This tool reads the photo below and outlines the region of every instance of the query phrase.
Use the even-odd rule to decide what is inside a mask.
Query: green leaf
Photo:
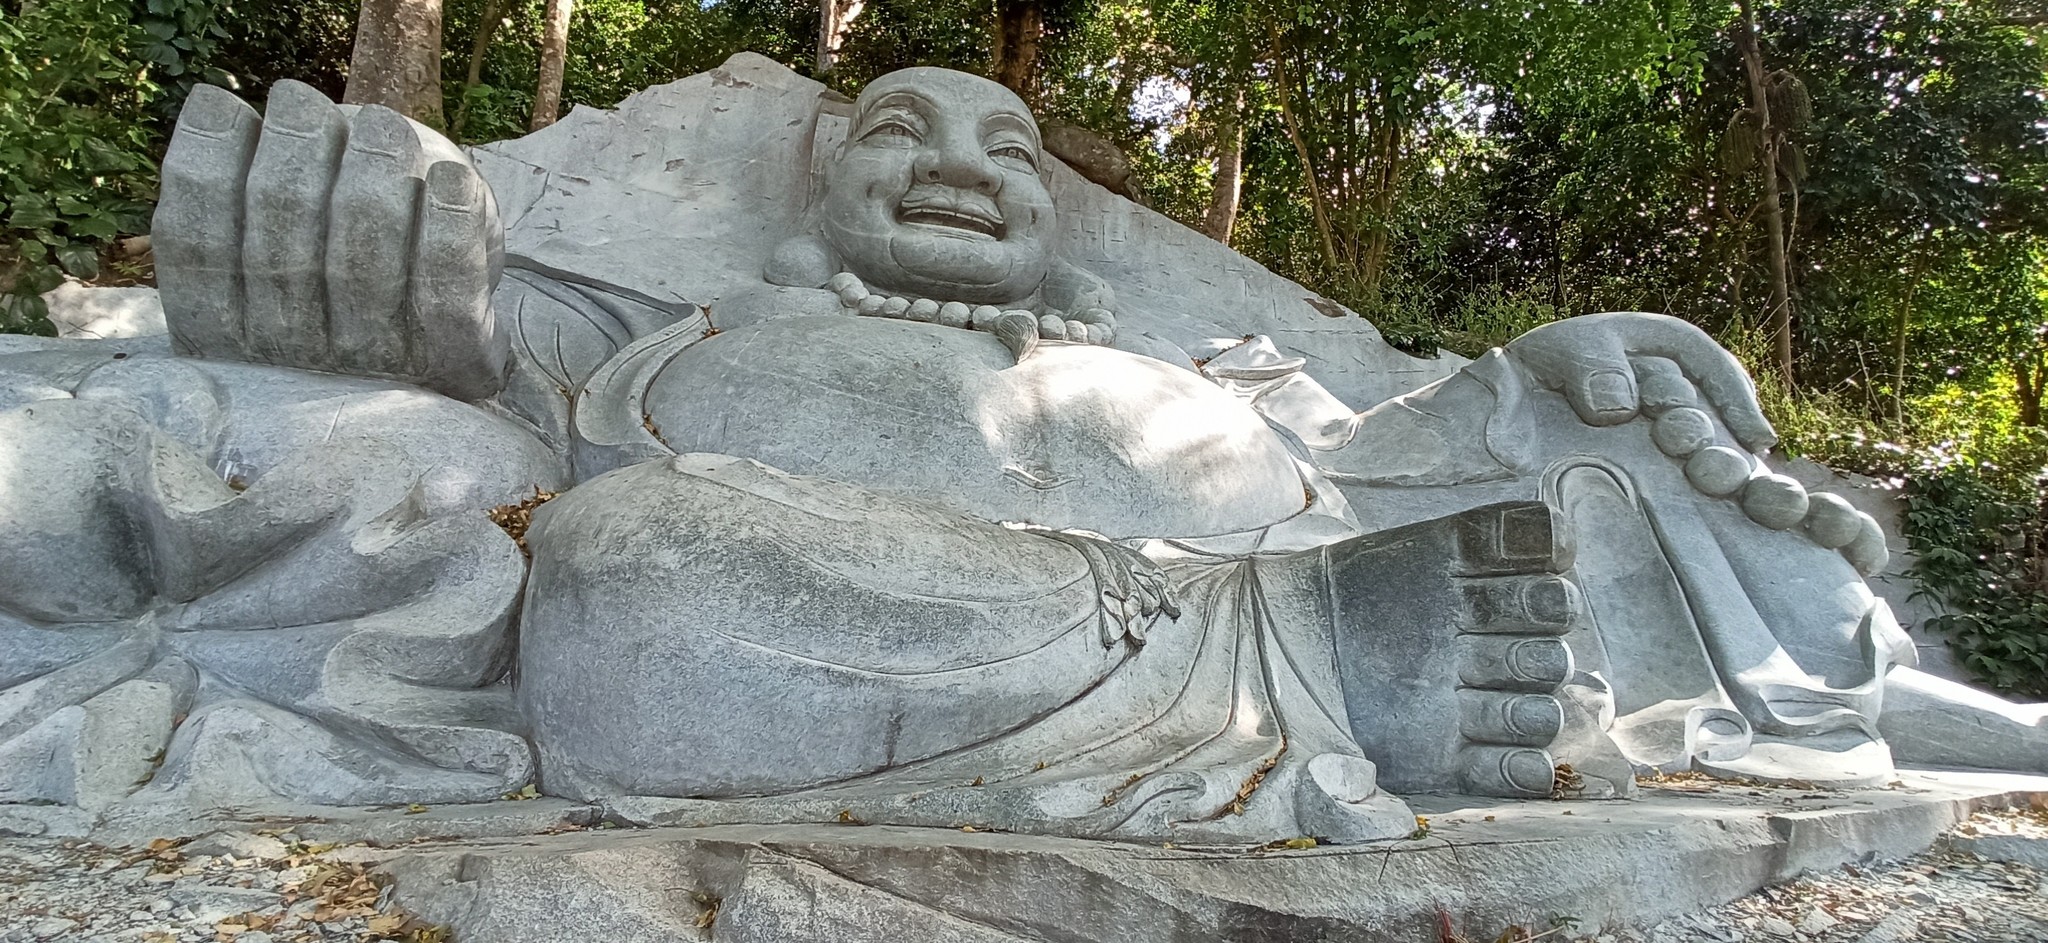
[[[99,268],[97,252],[94,246],[82,243],[67,243],[56,247],[55,255],[58,262],[66,272],[79,278],[89,280],[99,276]]]

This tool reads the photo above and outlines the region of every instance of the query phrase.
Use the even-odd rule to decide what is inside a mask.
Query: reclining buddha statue
[[[1476,360],[1406,358],[1348,311],[1087,182],[1046,152],[1029,109],[999,84],[926,67],[880,77],[852,103],[755,55],[717,70],[468,154],[390,110],[336,106],[298,83],[279,83],[261,116],[224,90],[195,89],[168,152],[154,236],[169,339],[7,340],[0,354],[0,801],[51,800],[97,813],[147,802],[356,804],[481,801],[525,786],[674,823],[868,821],[1132,839],[1369,841],[1412,831],[1406,792],[1519,797],[1626,795],[1639,771],[1688,769],[1849,785],[1887,782],[1895,760],[1968,764],[2002,754],[2048,764],[2038,713],[1914,672],[1908,638],[1863,580],[1886,563],[1885,537],[1873,519],[1764,465],[1775,437],[1738,362],[1695,327],[1661,314],[1604,313],[1547,324]],[[516,545],[483,512],[546,493]],[[1887,740],[1881,706],[1913,721]]]

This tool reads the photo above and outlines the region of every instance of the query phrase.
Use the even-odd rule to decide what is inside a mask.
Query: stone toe
[[[1467,748],[1464,755],[1463,781],[1468,794],[1516,798],[1536,798],[1550,796],[1554,782],[1555,766],[1549,753],[1543,750],[1521,747],[1478,746]]]
[[[1574,582],[1562,576],[1550,575],[1477,581],[1466,586],[1466,598],[1470,620],[1465,631],[1488,634],[1562,634],[1578,623],[1585,606],[1582,592]]]
[[[1527,746],[1546,746],[1556,739],[1564,724],[1563,708],[1557,698],[1546,694],[1508,692],[1469,688],[1459,691],[1461,734],[1469,742]]]
[[[1554,637],[1468,636],[1464,640],[1463,662],[1460,667],[1460,682],[1469,687],[1521,692],[1548,693],[1554,691],[1573,675],[1576,664],[1571,649],[1562,639]]]

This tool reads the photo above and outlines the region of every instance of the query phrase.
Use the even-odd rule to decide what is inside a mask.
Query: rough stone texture
[[[662,821],[869,821],[1172,840],[1383,839],[1410,831],[1409,807],[1379,787],[1523,795],[1625,793],[1631,766],[1833,784],[1885,782],[1894,759],[1877,726],[1889,683],[1903,699],[1901,758],[2046,763],[2048,735],[2022,708],[1924,685],[1910,641],[1864,582],[1890,555],[1880,523],[1756,459],[1775,441],[1736,358],[1682,320],[1637,312],[1590,315],[1543,326],[1469,364],[1400,356],[1365,323],[1169,221],[1106,194],[1045,155],[1033,116],[1007,89],[962,73],[906,69],[847,103],[757,56],[474,155],[377,108],[339,109],[295,82],[276,87],[264,118],[218,89],[192,95],[167,157],[156,239],[175,358],[136,342],[0,342],[0,551],[28,563],[0,575],[0,663],[0,766],[9,795],[107,808],[108,823],[145,804],[476,802],[525,784],[534,732],[541,787]],[[533,515],[534,572],[517,607],[522,562],[477,512],[571,480],[583,484]],[[138,797],[110,788],[164,732],[163,714],[188,714]],[[756,898],[767,915],[819,878],[797,867]],[[518,697],[503,683],[521,608]],[[514,274],[500,281],[496,191]]]
[[[1194,373],[1126,352],[1073,345],[1047,349],[1012,368],[1010,353],[984,333],[876,319],[786,319],[728,331],[683,350],[663,364],[641,407],[673,450],[745,456],[794,474],[822,477],[903,495],[936,497],[986,521],[1027,521],[1046,528],[1086,530],[1112,537],[1195,537],[1258,530],[1304,512],[1301,481],[1285,443],[1251,410]],[[776,382],[789,375],[804,377],[801,385]]]
[[[36,401],[0,415],[0,441],[42,465],[0,460],[0,494],[38,494],[38,500],[0,503],[0,554],[11,562],[0,582],[0,798],[57,801],[112,815],[114,805],[186,809],[278,796],[318,804],[485,799],[527,780],[531,761],[503,689],[490,686],[503,672],[523,565],[504,534],[449,495],[434,501],[403,453],[372,440],[344,436],[265,471],[239,492],[182,443],[127,409],[83,396]]]
[[[118,288],[90,287],[68,280],[63,284],[42,295],[48,309],[47,319],[56,327],[58,337],[66,339],[110,339],[166,335],[168,330],[162,305],[156,289],[148,287],[126,287]]]
[[[845,135],[851,104],[764,57],[743,52],[715,70],[642,92],[609,111],[580,108],[542,132],[480,148],[472,155],[503,207],[509,263],[671,309],[693,302],[718,312],[741,294],[758,292],[763,265],[821,195],[819,173]],[[1390,348],[1368,322],[1181,225],[1108,192],[1056,161],[1042,171],[1060,217],[1056,243],[1062,255],[1114,288],[1123,349],[1168,353],[1169,362],[1214,354],[1218,339],[1266,333],[1309,359],[1311,372],[1356,409],[1455,371],[1460,359],[1417,360]]]
[[[414,382],[469,402],[501,390],[509,364],[508,334],[496,320],[490,298],[502,266],[502,235],[490,188],[448,140],[382,105],[342,109],[305,84],[286,80],[271,88],[266,119],[223,88],[198,85],[187,99],[164,160],[161,194],[151,229],[159,282],[173,343],[181,354]]]
[[[1906,775],[1903,788],[1869,795],[1710,785],[1697,779],[1652,783],[1640,800],[1623,803],[1483,802],[1447,800],[1428,806],[1426,836],[1364,848],[1156,847],[997,834],[873,827],[738,826],[626,833],[586,832],[525,841],[428,848],[389,863],[402,905],[476,943],[586,939],[594,932],[620,941],[889,939],[894,941],[1063,939],[1076,941],[1334,939],[1365,941],[1438,941],[1437,908],[1469,932],[1490,934],[1510,924],[1546,928],[1557,915],[1575,917],[1580,933],[1647,924],[1723,902],[1801,873],[1917,852],[1975,810],[2027,803],[2045,783],[2035,778]]]
[[[1129,158],[1108,139],[1085,128],[1057,121],[1042,122],[1045,149],[1073,168],[1089,181],[1126,198],[1136,199],[1140,195],[1131,182],[1132,170]]]

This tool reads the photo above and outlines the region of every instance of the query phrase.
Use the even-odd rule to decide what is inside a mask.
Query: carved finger
[[[1615,426],[1636,417],[1640,401],[1634,371],[1618,333],[1584,317],[1539,328],[1510,345],[1510,349],[1530,370],[1535,379],[1562,393],[1582,422],[1594,426]]]
[[[975,310],[975,328],[990,332],[1012,352],[1014,360],[1020,362],[1036,350],[1039,339],[1039,324],[1037,319],[1028,312],[1019,310],[1004,311],[990,320],[984,320],[980,309]]]
[[[458,161],[438,161],[428,167],[408,288],[411,311],[409,327],[413,367],[423,384],[458,399],[474,401],[495,393],[503,385],[508,352],[507,340],[495,322],[490,302],[493,280],[488,238],[492,217],[488,209],[486,185],[470,165]]]
[[[325,363],[327,322],[324,286],[328,204],[347,131],[344,117],[336,106],[308,85],[286,79],[275,84],[269,97],[262,131],[248,177],[245,200],[247,227],[243,241],[246,298],[244,340],[251,357],[280,364],[313,365]]]
[[[1067,340],[1066,321],[1057,314],[1046,314],[1038,317],[1037,322],[1041,338],[1051,340]]]
[[[243,293],[241,255],[244,223],[244,182],[256,149],[261,123],[254,110],[226,90],[198,84],[188,96],[162,165],[162,184],[151,232],[159,290],[174,346],[182,354],[230,359],[244,356],[242,345]]]
[[[1753,384],[1739,361],[1701,329],[1678,318],[1661,315],[1633,314],[1625,316],[1639,321],[1639,327],[1631,331],[1632,351],[1672,359],[1702,392],[1739,443],[1754,452],[1764,452],[1777,442],[1777,435],[1760,409]]]
[[[371,104],[360,109],[349,122],[349,134],[334,186],[326,263],[330,343],[336,367],[368,374],[404,375],[408,361],[405,299],[413,251],[414,221],[424,174],[420,143],[408,120],[391,109]]]
[[[1698,391],[1676,363],[1668,358],[1655,356],[1640,356],[1631,360],[1637,380],[1641,408],[1644,414],[1654,418],[1674,409],[1699,407]]]

